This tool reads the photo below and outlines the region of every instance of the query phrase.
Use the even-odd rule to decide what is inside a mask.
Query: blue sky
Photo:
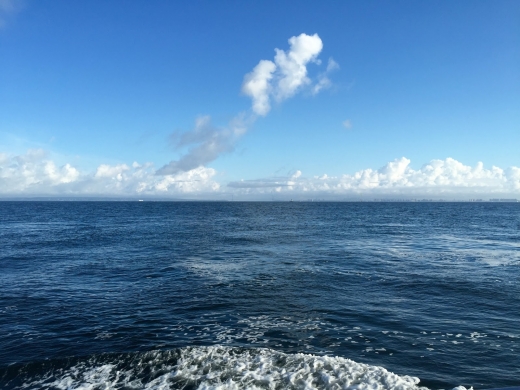
[[[0,156],[0,194],[12,196],[43,195],[99,195],[227,198],[229,194],[252,199],[276,192],[290,197],[404,195],[456,196],[497,194],[520,195],[520,41],[520,3],[516,1],[393,1],[338,2],[212,1],[175,2],[169,1],[32,1],[0,0]],[[288,39],[301,36],[319,38],[322,47],[303,63],[305,73],[300,85],[286,93],[275,82],[296,76],[275,60],[275,48],[290,56],[295,53]],[[270,83],[270,111],[260,114],[253,109],[254,97],[243,88],[260,60],[268,60],[277,68]],[[179,161],[205,140],[218,140],[218,150],[202,157],[206,149],[199,151],[193,166],[167,171],[160,168]],[[205,127],[196,129],[196,121],[206,117]],[[324,89],[313,93],[325,77]],[[241,134],[232,132],[238,120]]]

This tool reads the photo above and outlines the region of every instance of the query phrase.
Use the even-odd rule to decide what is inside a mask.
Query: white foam
[[[219,346],[209,347],[190,347],[175,351],[159,351],[130,355],[130,359],[121,360],[121,355],[111,363],[105,358],[98,360],[94,358],[65,369],[61,369],[48,373],[38,380],[27,381],[22,388],[48,387],[60,389],[81,390],[119,388],[138,389],[158,389],[192,388],[201,390],[268,389],[335,389],[380,390],[384,389],[407,390],[427,389],[419,386],[419,379],[411,376],[399,376],[382,367],[359,363],[342,357],[320,356],[308,354],[287,354],[269,349],[244,349]],[[158,374],[149,376],[151,371]]]

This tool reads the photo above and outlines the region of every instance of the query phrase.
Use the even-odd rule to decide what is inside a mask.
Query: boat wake
[[[98,355],[84,360],[77,358],[26,364],[22,366],[8,368],[0,380],[1,387],[13,389],[213,389],[395,389],[426,389],[418,386],[419,378],[409,376],[400,376],[390,372],[382,367],[359,363],[340,357],[319,356],[307,354],[287,354],[269,349],[252,349],[215,346],[208,347],[190,347],[167,351],[155,351],[140,353]]]

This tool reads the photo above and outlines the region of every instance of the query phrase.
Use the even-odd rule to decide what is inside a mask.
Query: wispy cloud
[[[278,189],[284,187],[290,187],[295,184],[294,180],[301,176],[301,171],[297,170],[293,175],[286,177],[274,177],[261,179],[251,180],[243,180],[231,182],[228,185],[228,187],[240,189],[252,189],[273,188]]]
[[[174,147],[179,150],[188,147],[188,152],[182,156],[179,160],[173,161],[159,169],[156,174],[160,175],[174,174],[191,170],[212,162],[221,155],[233,151],[236,141],[247,131],[248,121],[244,116],[237,116],[225,127],[219,128],[212,125],[210,116],[198,117],[193,129],[187,132],[181,133],[175,133],[171,136],[174,140]]]
[[[350,119],[347,119],[342,122],[343,127],[347,129],[351,129],[352,127],[352,123]]]
[[[314,95],[325,89],[329,88],[333,85],[329,77],[330,73],[334,71],[339,69],[339,64],[331,57],[328,61],[327,67],[325,72],[319,74],[317,83],[313,86],[312,92]]]

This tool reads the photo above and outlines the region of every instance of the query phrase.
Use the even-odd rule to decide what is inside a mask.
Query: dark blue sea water
[[[459,385],[481,388],[520,386],[520,204],[474,203],[339,203],[69,202],[0,202],[0,388],[126,388],[339,388],[414,388],[418,386],[449,389]]]

